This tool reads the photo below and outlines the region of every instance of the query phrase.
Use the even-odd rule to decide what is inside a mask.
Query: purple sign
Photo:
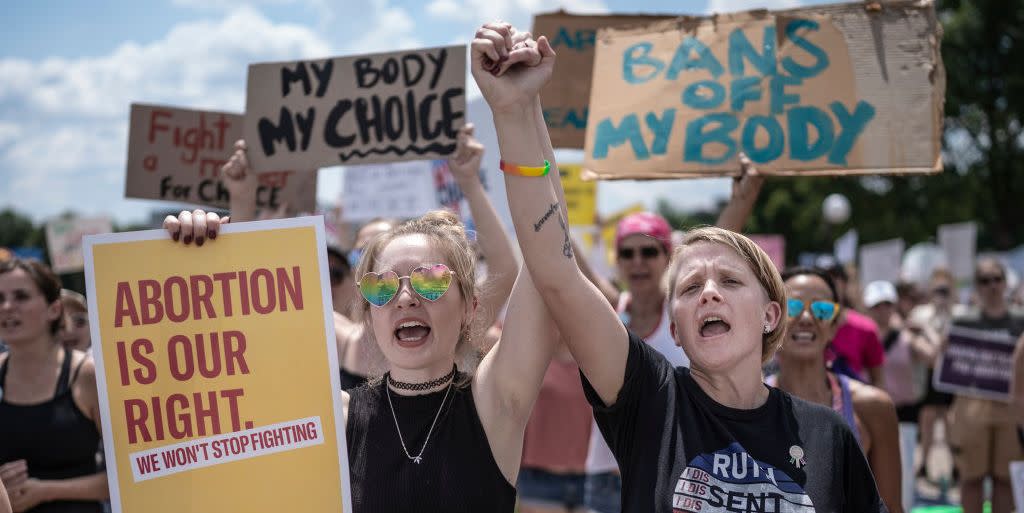
[[[967,395],[1005,402],[1010,402],[1009,390],[1013,367],[1013,353],[1016,341],[1014,337],[1005,332],[979,330],[957,327],[953,327],[950,332],[946,349],[939,357],[933,377],[934,387],[938,390],[959,395]]]

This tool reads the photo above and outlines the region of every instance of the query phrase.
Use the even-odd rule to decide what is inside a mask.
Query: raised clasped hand
[[[507,22],[494,22],[483,25],[477,32],[471,46],[471,71],[481,91],[493,112],[520,110],[528,106],[538,94],[541,88],[551,77],[555,60],[555,53],[544,35],[535,41],[529,32],[519,32]]]

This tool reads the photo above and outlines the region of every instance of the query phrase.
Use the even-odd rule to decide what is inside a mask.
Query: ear
[[[47,308],[46,315],[47,320],[50,322],[63,317],[63,305],[60,299],[58,299],[49,304]]]
[[[675,322],[671,320],[670,325],[670,332],[675,345],[681,348],[683,343],[678,339],[677,334],[677,326]]]
[[[780,327],[782,312],[782,307],[777,301],[770,301],[766,306],[763,321],[767,323],[771,327],[770,332],[773,332]]]

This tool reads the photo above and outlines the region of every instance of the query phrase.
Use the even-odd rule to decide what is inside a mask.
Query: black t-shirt
[[[699,387],[686,368],[673,368],[665,358],[631,333],[625,379],[615,405],[606,407],[584,376],[584,387],[600,429],[616,457],[622,474],[622,511],[639,513],[718,512],[866,513],[886,511],[864,456],[845,422],[829,408],[809,403],[770,387],[767,403],[753,410],[738,410],[718,404]]]

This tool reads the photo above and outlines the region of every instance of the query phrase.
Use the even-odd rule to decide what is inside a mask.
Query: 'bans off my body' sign
[[[453,46],[390,53],[306,61],[254,64],[249,67],[245,131],[251,164],[258,170],[288,166],[362,164],[440,158],[454,152],[456,135],[465,115],[465,46]]]
[[[941,171],[940,148],[944,75],[938,48],[938,24],[931,3],[896,2],[872,11],[864,3],[806,8],[780,12],[758,11],[702,18],[682,18],[656,23],[637,29],[599,31],[587,128],[585,167],[606,178],[646,178],[735,174],[737,154],[744,151],[767,174],[855,174],[931,172]]]

